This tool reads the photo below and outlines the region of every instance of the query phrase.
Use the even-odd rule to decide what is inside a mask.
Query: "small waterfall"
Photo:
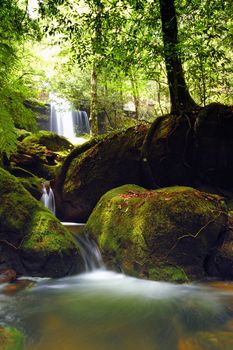
[[[85,264],[85,267],[86,271],[93,271],[99,269],[105,269],[105,266],[100,252],[98,247],[96,243],[86,235],[74,234],[74,236],[78,245],[80,249],[81,254]]]
[[[42,186],[42,195],[40,200],[47,209],[49,209],[55,216],[55,201],[54,194],[49,184],[47,183],[43,183]]]

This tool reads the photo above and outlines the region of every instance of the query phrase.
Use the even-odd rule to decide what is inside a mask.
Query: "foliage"
[[[0,46],[0,101],[1,105],[0,114],[0,153],[4,152],[8,155],[15,149],[16,141],[16,134],[14,130],[14,125],[32,129],[36,126],[32,113],[25,108],[24,101],[28,96],[32,94],[32,89],[26,83],[23,71],[23,56],[25,52],[24,47],[24,42],[31,34],[36,32],[37,29],[34,22],[28,17],[27,10],[28,1],[2,0],[0,10],[0,35],[1,39]]]
[[[233,84],[232,53],[231,49],[233,40],[233,22],[232,18],[233,8],[233,3],[227,0],[223,1],[218,1],[196,0],[191,2],[184,1],[179,10],[180,26],[180,38],[182,45],[180,45],[181,54],[186,68],[186,76],[196,98],[202,105],[219,100],[224,103],[232,103],[231,95],[232,93],[231,88]]]
[[[167,93],[165,67],[163,61],[163,50],[161,26],[159,11],[159,2],[145,1],[115,0],[109,1],[104,0],[98,1],[94,0],[75,1],[63,0],[49,1],[41,2],[41,12],[44,17],[48,16],[49,20],[44,29],[59,42],[69,42],[72,59],[79,66],[87,68],[94,62],[98,72],[98,79],[100,83],[107,76],[107,86],[111,80],[112,76],[116,75],[119,85],[122,76],[128,79],[136,73],[139,81],[144,80],[156,82],[155,92],[158,102],[157,110],[163,113],[167,108]],[[231,103],[230,97],[232,77],[231,63],[232,57],[230,47],[232,40],[232,5],[229,0],[205,1],[196,0],[190,1],[184,0],[175,4],[178,19],[179,31],[179,44],[177,48],[184,67],[188,84],[193,96],[203,105],[219,97],[226,102]],[[140,93],[138,99],[142,99]],[[104,101],[101,94],[100,99]],[[223,26],[223,22],[227,24]]]

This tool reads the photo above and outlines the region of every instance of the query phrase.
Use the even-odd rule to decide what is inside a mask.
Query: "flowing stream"
[[[148,350],[233,350],[233,338],[232,334],[233,322],[233,286],[225,283],[224,288],[219,289],[208,286],[194,285],[177,285],[169,283],[144,280],[131,277],[104,269],[100,254],[97,247],[88,238],[83,238],[79,240],[87,268],[91,271],[75,276],[55,280],[47,279],[38,279],[35,286],[24,290],[13,295],[9,295],[4,291],[6,286],[2,284],[0,292],[0,324],[14,326],[24,332],[27,340],[25,350]],[[198,341],[205,344],[199,347]]]

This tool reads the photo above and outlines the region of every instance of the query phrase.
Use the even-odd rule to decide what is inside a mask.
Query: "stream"
[[[98,269],[91,272],[87,272],[79,275],[56,280],[46,279],[39,279],[33,288],[28,288],[13,295],[7,295],[4,291],[5,286],[1,286],[0,303],[0,320],[2,325],[11,325],[25,332],[27,340],[26,350],[162,350],[198,350],[207,349],[216,350],[221,349],[228,350],[233,349],[233,300],[232,285],[222,283],[221,288],[215,288],[211,286],[194,284],[186,285],[176,285],[170,283],[142,280],[103,269]],[[199,344],[204,344],[203,348]]]

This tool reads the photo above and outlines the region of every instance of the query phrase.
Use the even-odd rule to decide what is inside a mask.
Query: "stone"
[[[62,221],[85,222],[98,201],[103,194],[109,190],[118,186],[128,183],[141,184],[142,173],[140,165],[140,148],[149,126],[143,125],[138,126],[131,128],[125,131],[119,132],[109,136],[95,139],[74,149],[64,163],[56,180],[54,191],[57,202],[57,214]]]
[[[55,216],[38,201],[32,197],[28,191],[26,191],[17,179],[6,171],[0,168],[0,200],[1,204],[0,211],[0,243],[2,259],[7,264],[8,268],[14,269],[18,275],[24,275],[48,277],[60,277],[80,271],[84,270],[82,259],[80,255],[79,250],[71,234],[63,226]]]
[[[96,239],[102,253],[104,260],[111,268],[120,269],[129,274],[152,279],[185,282],[204,278],[207,274],[205,267],[206,260],[214,247],[218,244],[219,237],[227,230],[227,208],[221,197],[202,192],[192,188],[179,186],[164,188],[156,190],[147,190],[135,185],[124,185],[106,193],[100,200],[87,221],[83,232],[88,233]]]

